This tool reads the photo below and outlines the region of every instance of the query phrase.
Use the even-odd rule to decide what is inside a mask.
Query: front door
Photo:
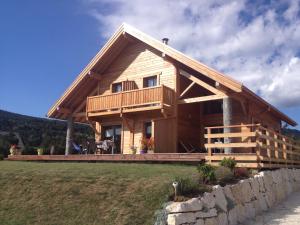
[[[120,154],[121,152],[121,129],[122,129],[121,125],[114,125],[110,126],[103,126],[103,133],[102,131],[103,136],[102,139],[105,140],[110,140],[114,141],[116,147],[115,148],[111,153],[116,154]]]

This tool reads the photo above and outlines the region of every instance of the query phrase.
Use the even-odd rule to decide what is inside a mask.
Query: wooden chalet
[[[224,157],[232,156],[239,162],[239,166],[258,167],[271,167],[294,166],[300,165],[300,146],[293,140],[281,134],[281,128],[284,123],[295,126],[296,122],[284,114],[237,81],[185,55],[169,46],[166,38],[161,42],[124,23],[108,41],[99,52],[83,70],[58,101],[52,106],[47,115],[49,117],[68,121],[66,153],[70,152],[72,136],[72,122],[89,123],[94,128],[96,141],[113,137],[117,145],[116,156],[103,156],[103,158],[130,159],[156,159],[160,156],[167,161],[171,158],[186,159],[193,158],[197,160],[204,158],[211,163],[216,163]],[[154,138],[154,154],[145,154],[141,156],[125,156],[132,153],[133,145],[137,148],[138,155],[142,138]],[[96,156],[100,160],[102,156]]]

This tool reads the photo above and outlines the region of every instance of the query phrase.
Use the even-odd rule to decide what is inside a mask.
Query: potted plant
[[[154,139],[152,136],[148,141],[147,146],[148,150],[148,154],[149,153],[153,154],[154,152]]]
[[[17,145],[16,144],[12,144],[9,151],[10,151],[10,155],[17,155]]]
[[[37,151],[38,155],[43,155],[44,151],[44,149],[40,147],[41,148],[37,148]]]
[[[147,153],[147,148],[148,142],[146,138],[142,137],[140,141],[140,145],[141,143],[140,148],[140,154],[143,154]]]
[[[132,154],[136,154],[137,150],[137,147],[135,146],[130,146],[130,148],[132,152]]]

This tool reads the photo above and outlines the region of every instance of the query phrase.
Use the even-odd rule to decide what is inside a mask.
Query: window
[[[152,122],[146,122],[145,125],[145,138],[150,139],[152,136]]]
[[[118,82],[120,83],[116,83],[112,84],[112,93],[117,93],[122,91],[122,82]]]
[[[143,80],[143,86],[144,88],[157,86],[157,76],[155,75],[156,76],[145,77]]]

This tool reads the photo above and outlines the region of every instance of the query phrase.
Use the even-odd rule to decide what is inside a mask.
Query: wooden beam
[[[195,83],[194,81],[180,94],[179,98],[183,97],[192,87]]]
[[[72,111],[70,109],[61,107],[57,107],[56,110],[61,113],[66,114],[71,114]]]
[[[89,77],[97,80],[101,80],[102,78],[102,76],[101,75],[94,71],[91,71],[91,69],[88,73],[88,75]]]
[[[208,84],[196,77],[183,70],[180,70],[180,74],[190,80],[196,83],[202,87],[217,95],[225,95],[224,93],[212,86]]]
[[[200,102],[209,101],[222,99],[227,96],[221,95],[209,95],[211,96],[206,96],[198,97],[183,99],[178,101],[178,104],[184,104],[191,103]]]
[[[86,112],[78,112],[71,115],[74,115],[72,116],[77,118],[80,117],[85,117],[86,116]]]

